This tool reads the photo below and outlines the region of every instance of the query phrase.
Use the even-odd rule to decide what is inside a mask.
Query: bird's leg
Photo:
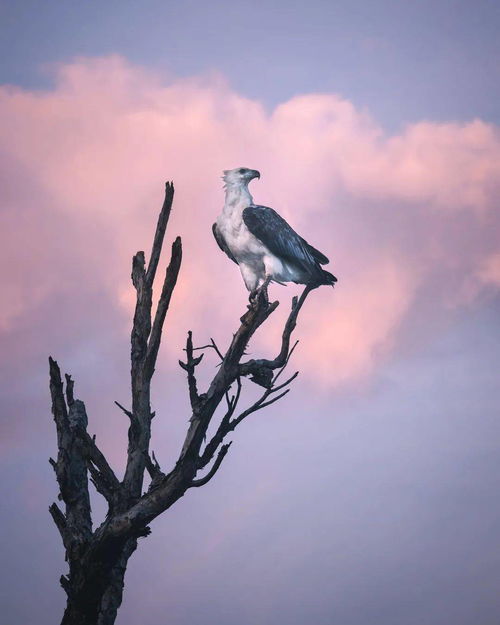
[[[268,291],[268,287],[271,281],[271,276],[267,275],[264,282],[263,283],[259,289],[263,296],[264,300],[267,306],[269,304]]]
[[[262,284],[251,292],[249,297],[250,307],[257,307],[258,303],[260,297],[262,297],[266,307],[269,303],[268,292],[268,286],[271,280],[271,276],[268,275]]]
[[[257,303],[259,294],[259,288],[256,288],[250,292],[248,309],[255,308],[257,307]]]
[[[268,294],[267,291],[267,287],[270,281],[270,276],[262,284],[251,291],[249,297],[249,302],[248,309],[257,308],[259,303],[259,299],[262,298],[266,306],[269,304]]]

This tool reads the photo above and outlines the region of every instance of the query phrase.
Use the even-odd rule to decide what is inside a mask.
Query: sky
[[[228,345],[248,298],[237,268],[218,250],[210,229],[223,204],[222,169],[243,166],[259,169],[262,178],[250,184],[255,201],[276,208],[305,238],[328,255],[339,282],[335,289],[318,289],[308,300],[295,333],[300,342],[290,366],[301,372],[287,398],[242,423],[221,469],[208,486],[190,492],[151,526],[153,531],[130,560],[118,625],[146,624],[337,625],[497,625],[500,608],[499,493],[500,458],[499,369],[500,254],[499,7],[494,1],[342,2],[58,2],[43,2],[0,2],[0,248],[2,303],[0,310],[0,386],[3,580],[0,589],[5,622],[46,625],[61,617],[65,601],[57,580],[66,570],[59,538],[47,510],[58,494],[48,457],[57,453],[48,389],[48,354],[76,379],[76,393],[87,405],[90,427],[118,473],[123,469],[127,427],[113,401],[129,402],[129,337],[134,295],[130,280],[130,258],[139,249],[149,250],[165,180],[173,180],[176,191],[167,244],[180,233],[185,257],[167,321],[153,386],[154,422],[152,446],[164,471],[176,460],[189,417],[186,377],[177,364],[188,329],[200,346],[213,336],[220,346]],[[252,355],[272,356],[295,286],[272,285],[270,293],[281,305],[248,346]],[[199,385],[207,384],[218,363],[207,353]],[[93,494],[94,522],[99,523],[103,503]],[[244,400],[255,395],[249,384]]]

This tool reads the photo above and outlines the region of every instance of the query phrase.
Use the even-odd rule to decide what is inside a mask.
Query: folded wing
[[[250,232],[257,238],[274,254],[281,259],[292,264],[313,275],[320,271],[319,264],[327,264],[329,261],[327,257],[312,246],[304,239],[298,235],[288,223],[275,211],[271,208],[263,206],[251,206],[243,209],[243,219]]]

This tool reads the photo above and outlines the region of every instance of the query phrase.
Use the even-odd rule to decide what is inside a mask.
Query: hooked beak
[[[249,180],[256,178],[260,179],[260,172],[256,170],[251,170]]]

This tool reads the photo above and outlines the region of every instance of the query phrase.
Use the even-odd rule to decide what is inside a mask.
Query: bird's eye
[[[244,168],[240,168],[239,171],[240,174],[244,174],[245,173],[245,169]]]

